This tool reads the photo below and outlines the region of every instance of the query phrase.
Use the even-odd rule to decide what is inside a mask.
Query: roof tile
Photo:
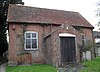
[[[92,27],[93,29],[93,26],[82,16],[77,12],[66,11],[60,10],[48,9],[42,8],[30,7],[26,6],[14,5],[9,5],[8,14],[7,18],[8,22],[20,22],[35,23],[43,23],[58,24],[68,24],[80,26],[87,27]]]

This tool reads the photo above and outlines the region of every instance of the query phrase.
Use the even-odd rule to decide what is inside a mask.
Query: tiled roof
[[[66,11],[60,10],[48,9],[42,8],[30,7],[26,6],[14,5],[9,5],[8,13],[7,20],[9,22],[19,22],[34,23],[41,23],[56,24],[68,24],[80,26],[93,28],[93,26],[82,16],[77,12]]]

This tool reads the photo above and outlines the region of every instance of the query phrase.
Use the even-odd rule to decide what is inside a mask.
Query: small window
[[[37,50],[38,48],[38,33],[36,32],[27,31],[29,32],[25,32],[25,42],[24,47],[25,45],[25,50]]]

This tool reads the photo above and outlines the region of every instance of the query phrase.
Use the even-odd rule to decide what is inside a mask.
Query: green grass
[[[38,64],[33,64],[35,65],[27,66],[19,66],[11,67],[7,66],[6,68],[6,72],[57,72],[57,71],[56,67],[52,66],[52,65]]]
[[[85,69],[80,72],[100,72],[100,57],[95,57],[97,58],[91,61],[87,61],[82,63],[85,68],[83,68]]]

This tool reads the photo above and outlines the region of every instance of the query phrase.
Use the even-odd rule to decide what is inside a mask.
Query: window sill
[[[37,51],[39,49],[25,49],[25,51]]]

